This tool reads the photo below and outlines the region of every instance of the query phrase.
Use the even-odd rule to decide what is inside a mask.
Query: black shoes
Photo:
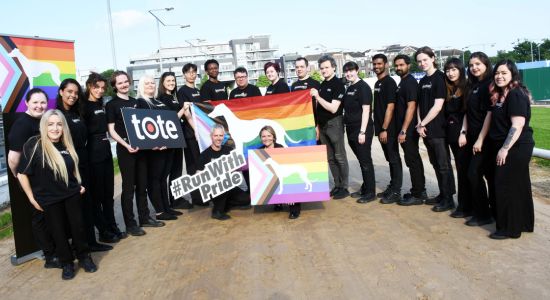
[[[154,220],[156,219],[149,218],[149,219],[143,222],[141,222],[141,227],[161,227],[165,226],[165,223],[160,221]]]
[[[121,240],[120,239],[117,234],[107,231],[99,234],[99,241],[103,243],[117,243]]]
[[[82,259],[79,259],[78,265],[85,270],[85,272],[89,273],[93,273],[97,271],[97,267],[90,256],[88,256]]]
[[[367,193],[362,195],[356,202],[362,204],[368,203],[371,202],[376,199],[376,196],[374,192],[370,193]]]
[[[75,276],[74,262],[73,264],[72,262],[62,266],[62,279],[65,280],[70,280],[74,278]]]
[[[385,197],[392,192],[391,186],[389,184],[384,191],[376,194],[377,197],[379,198],[383,198]]]
[[[345,198],[349,196],[350,195],[349,191],[345,188],[338,188],[338,189],[333,195],[333,199],[337,200]]]
[[[273,211],[278,212],[283,210],[283,208],[282,204],[275,204],[273,207]]]
[[[213,211],[211,217],[211,218],[222,221],[230,219],[231,217],[227,214],[223,212],[217,211]]]
[[[122,231],[115,225],[112,229],[111,232],[115,235],[121,240],[127,238],[128,236],[128,234],[126,232]]]
[[[405,194],[403,198],[403,199],[397,202],[398,205],[405,206],[420,205],[424,204],[424,199],[414,196],[411,194]]]
[[[159,220],[176,220],[177,218],[176,216],[171,214],[167,212],[163,212],[161,213],[156,215],[156,219]],[[142,226],[147,227],[160,227],[164,225],[157,226],[153,225],[157,223],[154,223],[150,221],[149,221],[146,223],[142,223]],[[146,225],[144,224],[150,224],[150,226]],[[160,221],[156,221],[154,222],[158,222]]]
[[[476,217],[472,217],[471,219],[465,222],[465,225],[470,226],[481,226],[493,223],[493,219],[492,218],[482,219],[477,219]]]
[[[366,194],[360,191],[357,191],[352,193],[351,192],[350,197],[355,198],[360,198],[364,195]]]
[[[442,212],[454,209],[455,207],[455,205],[452,197],[451,197],[444,199],[438,204],[433,207],[432,206],[432,211],[437,212]]]
[[[335,187],[329,192],[329,194],[331,197],[335,195],[334,194],[341,188]]]
[[[90,243],[89,246],[89,251],[92,252],[98,252],[109,251],[113,249],[113,247],[109,245],[99,244],[101,243]]]
[[[128,235],[129,234],[133,236],[142,236],[146,234],[146,232],[141,228],[137,226],[133,227],[131,227],[127,228]]]
[[[521,237],[521,233],[517,234],[508,234],[505,232],[497,230],[489,235],[489,238],[497,240],[501,240],[508,239],[508,238],[517,239]]]
[[[176,200],[171,206],[171,208],[176,209],[191,209],[195,206],[189,202],[188,201],[184,199],[179,199],[181,200]]]
[[[440,203],[442,198],[441,197],[440,195],[435,196],[437,197],[427,198],[424,202],[424,204],[429,205],[436,205]]]
[[[300,216],[300,212],[290,212],[289,215],[289,219],[296,219]]]
[[[62,268],[62,267],[57,257],[53,256],[46,256],[45,259],[44,268],[48,269],[55,268]]]
[[[385,204],[390,204],[398,202],[401,200],[401,196],[399,192],[390,191],[392,192],[389,193],[380,200],[380,203]]]
[[[455,218],[466,218],[472,216],[472,213],[470,212],[466,212],[457,208],[455,211],[450,214],[450,217]]]
[[[183,213],[170,208],[166,211],[166,212],[170,214],[175,216],[179,216],[183,215]]]

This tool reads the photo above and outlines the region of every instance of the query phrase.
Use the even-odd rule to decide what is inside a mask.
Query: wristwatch
[[[460,134],[462,134],[466,135],[467,131],[466,133],[466,130],[461,130]]]
[[[361,135],[365,135],[365,131],[360,131],[359,134]]]
[[[381,128],[380,132],[381,130],[381,132],[385,132],[388,130],[385,128]]]
[[[402,135],[406,135],[406,132],[402,130],[401,130],[399,134]]]

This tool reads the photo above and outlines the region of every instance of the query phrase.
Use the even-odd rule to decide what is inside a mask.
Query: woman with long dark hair
[[[489,135],[491,141],[490,150],[491,156],[496,165],[494,182],[495,186],[496,213],[496,231],[491,234],[489,238],[496,239],[519,238],[522,232],[532,232],[534,228],[534,211],[529,170],[529,163],[534,147],[533,132],[529,125],[531,115],[530,100],[530,93],[520,80],[520,75],[515,63],[507,59],[497,63],[494,68],[493,82],[490,86],[491,111],[492,111]]]
[[[164,147],[159,147],[144,151],[146,156],[147,164],[147,191],[151,202],[155,208],[157,220],[175,220],[177,215],[181,215],[183,213],[171,209],[169,204],[168,187],[167,180],[170,173],[170,165],[173,159],[173,151]],[[155,98],[156,90],[155,80],[152,76],[146,75],[141,77],[138,83],[138,109],[166,110],[170,109],[163,103]]]
[[[470,185],[472,201],[473,215],[465,224],[469,226],[480,226],[492,223],[496,214],[494,198],[494,168],[491,168],[492,159],[490,159],[488,149],[484,142],[489,127],[490,119],[486,117],[491,114],[488,111],[490,106],[489,93],[489,86],[492,81],[492,67],[488,56],[482,52],[473,52],[468,61],[468,93],[466,109],[467,109],[463,124],[462,130],[466,131],[466,135],[461,135],[458,143],[465,144],[468,151],[472,151],[472,155],[468,169],[468,177]],[[489,197],[488,194],[487,185],[489,189]],[[482,178],[485,177],[487,182]]]
[[[44,212],[48,227],[55,241],[56,247],[55,251],[62,266],[62,279],[66,280],[71,279],[75,276],[73,251],[68,241],[69,237],[66,233],[66,229],[70,230],[73,246],[81,267],[87,272],[95,272],[97,268],[90,256],[84,229],[81,204],[81,194],[85,193],[85,189],[81,184],[81,179],[78,167],[79,158],[76,152],[66,120],[61,111],[57,110],[50,110],[43,114],[40,123],[40,136],[32,138],[25,144],[19,169],[18,178],[24,191],[35,209]]]
[[[81,85],[75,79],[67,78],[61,82],[58,91],[56,102],[56,108],[64,114],[73,142],[74,147],[78,157],[78,168],[82,181],[82,185],[86,190],[90,190],[89,161],[88,156],[88,152],[86,147],[88,139],[87,127],[80,114],[80,100],[83,96]],[[112,250],[112,246],[97,243],[94,226],[94,210],[94,203],[88,191],[82,195],[82,212],[84,219],[84,226],[87,242],[91,252]]]
[[[471,192],[467,175],[469,163],[471,158],[471,152],[466,147],[465,136],[466,138],[466,131],[463,127],[464,119],[466,108],[467,83],[466,78],[466,71],[462,61],[457,58],[451,58],[444,64],[444,69],[447,91],[447,96],[445,100],[446,134],[446,140],[453,154],[457,173],[458,187],[458,205],[455,211],[450,214],[451,217],[458,218],[463,218],[471,216],[473,211]]]

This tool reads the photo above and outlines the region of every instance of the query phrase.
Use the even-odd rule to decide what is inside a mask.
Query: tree
[[[365,71],[361,71],[358,73],[358,77],[361,79],[362,79],[366,78],[366,74]]]
[[[203,75],[199,84],[197,87],[197,89],[200,89],[205,82],[208,81],[209,77],[207,75]]]
[[[421,73],[423,72],[419,67],[416,61],[415,57],[411,56],[411,62],[409,70],[410,73]]]
[[[112,97],[116,95],[116,94],[110,84],[110,79],[115,70],[112,69],[107,69],[99,74],[107,80],[106,85],[105,93],[104,96],[108,96]]]
[[[322,76],[318,70],[315,70],[311,75],[310,77],[315,80],[319,82],[322,82],[323,81],[323,77]]]
[[[267,76],[263,74],[261,75],[260,75],[257,81],[256,86],[261,87],[268,87],[271,83],[267,77]]]

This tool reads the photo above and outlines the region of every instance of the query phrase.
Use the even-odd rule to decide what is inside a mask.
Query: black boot
[[[437,212],[442,212],[454,209],[455,207],[454,202],[452,197],[444,197],[446,198],[442,198],[441,202],[433,207],[432,210],[432,211]]]

